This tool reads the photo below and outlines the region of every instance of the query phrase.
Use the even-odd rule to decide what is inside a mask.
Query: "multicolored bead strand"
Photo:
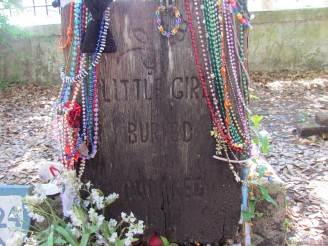
[[[191,38],[193,47],[196,64],[199,74],[205,98],[206,98],[207,105],[210,111],[214,124],[216,127],[222,138],[234,151],[239,152],[247,152],[247,150],[239,148],[231,142],[231,139],[228,134],[227,136],[222,129],[222,127],[216,117],[215,114],[211,101],[209,94],[206,87],[206,82],[203,74],[201,65],[199,55],[195,38],[195,32],[193,26],[190,9],[189,2],[189,0],[185,0],[186,10],[187,10],[188,22],[191,34]]]
[[[74,35],[70,55],[68,72],[69,76],[65,75],[65,64],[61,69],[61,76],[63,83],[60,95],[54,107],[54,131],[57,131],[56,139],[60,142],[62,159],[63,164],[68,168],[75,168],[75,164],[80,160],[80,168],[79,177],[80,179],[84,171],[85,159],[93,158],[96,154],[97,150],[99,123],[98,112],[98,64],[106,44],[107,31],[109,27],[109,20],[110,11],[109,6],[104,12],[99,33],[96,51],[94,54],[88,54],[81,53],[80,47],[81,47],[82,34],[90,20],[90,15],[87,9],[81,0],[76,0],[74,6]],[[76,101],[81,89],[82,112],[78,113],[78,117],[73,117],[77,111],[77,105]],[[79,121],[81,113],[81,123]]]
[[[229,0],[232,7],[232,9],[234,13],[236,16],[236,17],[243,25],[244,26],[248,29],[251,30],[253,30],[253,28],[250,24],[242,15],[238,10],[237,5],[236,7],[236,2],[233,0]]]
[[[170,31],[166,31],[162,25],[161,22],[161,13],[163,13],[166,9],[166,7],[162,5],[158,7],[155,13],[156,19],[157,27],[160,33],[164,36],[168,38],[175,35],[178,31],[180,26],[181,20],[180,16],[180,12],[176,7],[171,4],[168,8],[169,13],[171,10],[174,14],[175,18],[175,24],[174,28]]]
[[[227,0],[216,1],[212,0],[204,0],[204,4],[199,7],[197,1],[193,1],[195,17],[198,26],[194,27],[188,0],[185,1],[195,60],[204,93],[207,103],[215,128],[221,139],[216,142],[233,155],[238,164],[240,158],[247,160],[252,157],[252,146],[250,138],[248,99],[249,101],[247,88],[249,79],[245,66],[243,34],[239,33],[239,23],[237,26],[232,20],[232,15],[230,9],[235,5]],[[203,22],[202,24],[199,9],[203,10]],[[200,43],[200,47],[197,47],[196,38]],[[226,156],[226,161],[234,161]],[[210,56],[206,57],[208,51]],[[225,158],[217,157],[223,160]],[[204,35],[203,28],[206,32]],[[237,39],[239,35],[240,40]]]

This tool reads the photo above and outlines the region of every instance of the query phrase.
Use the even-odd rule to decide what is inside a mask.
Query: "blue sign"
[[[32,190],[32,186],[20,185],[0,185],[0,245],[5,246],[5,240],[10,239],[15,228],[19,229],[28,230],[31,220],[26,210],[22,201],[22,198],[30,194]]]

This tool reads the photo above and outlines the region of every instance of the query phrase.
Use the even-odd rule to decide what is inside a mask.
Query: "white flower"
[[[78,239],[82,236],[78,229],[75,227],[74,226],[71,230],[72,233],[75,238]]]
[[[46,219],[44,217],[38,214],[34,214],[34,216],[32,218],[36,220],[38,222],[42,222]]]
[[[128,218],[126,213],[122,212],[121,215],[122,220],[126,222],[130,221],[129,220],[129,218]]]
[[[97,209],[99,210],[104,208],[104,196],[100,195],[100,191],[96,189],[92,189],[91,191],[92,203],[95,204]]]
[[[20,231],[15,231],[12,235],[10,239],[6,240],[6,245],[9,246],[15,246],[22,245],[23,242],[25,237],[25,234]]]
[[[108,238],[108,241],[111,243],[115,243],[118,236],[117,232],[115,232],[110,236],[112,237]]]
[[[38,222],[43,222],[45,218],[42,216],[38,214],[31,212],[29,212],[28,215],[30,217]]]
[[[112,227],[116,227],[118,222],[114,219],[110,219],[108,225]]]
[[[106,243],[102,235],[98,233],[96,233],[97,242],[96,240],[97,245],[106,245]]]
[[[110,194],[108,197],[107,196],[105,200],[107,204],[111,204],[112,203],[119,198],[119,194],[115,193]]]
[[[128,238],[132,239],[134,234],[133,235],[132,230],[131,232],[130,230],[125,233],[126,238]]]
[[[42,200],[42,201],[46,199],[47,196],[46,195],[44,190],[41,185],[42,184],[36,184],[34,188],[34,194]]]
[[[90,189],[91,184],[90,180],[89,182],[85,184],[88,190],[89,189]]]
[[[102,225],[105,218],[103,215],[101,215],[98,217],[97,226],[100,227]]]
[[[90,208],[88,212],[90,221],[93,223],[91,224],[97,223],[98,219],[98,215],[96,211],[95,212],[94,208]]]
[[[65,190],[69,190],[67,191],[71,194],[78,194],[79,192],[80,182],[77,180],[76,173],[74,170],[64,170],[60,177],[60,182]]]
[[[136,219],[133,213],[131,212],[129,216],[129,220],[132,224],[133,223],[137,220]]]
[[[26,195],[25,200],[28,205],[28,208],[30,204],[31,205],[33,206],[41,204],[41,203],[45,200],[41,198],[43,197],[38,197],[37,195],[33,195],[31,196],[27,196]]]
[[[101,201],[100,201],[96,203],[96,207],[99,211],[100,210],[104,208],[104,203]]]
[[[87,207],[90,205],[90,200],[89,202],[90,197],[87,197],[89,198],[85,198],[87,199],[83,201],[84,206]]]
[[[127,246],[133,245],[132,244],[132,240],[130,238],[126,238],[124,241],[124,245]]]
[[[144,232],[144,222],[141,220],[139,220],[137,225],[136,226],[136,230],[135,234],[143,234]]]
[[[77,227],[82,227],[83,222],[81,218],[80,219],[78,212],[77,214],[74,208],[72,210],[68,211],[68,213],[70,216],[72,224]]]

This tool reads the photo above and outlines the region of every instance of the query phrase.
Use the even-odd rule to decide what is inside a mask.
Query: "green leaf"
[[[247,223],[250,223],[251,219],[255,217],[255,215],[247,211],[241,211],[242,215],[244,219]]]
[[[97,230],[98,232],[99,227],[96,225],[92,225],[94,226],[91,226],[89,231],[91,234],[96,232]]]
[[[252,94],[250,94],[250,99],[255,99],[255,100],[259,99],[259,97]]]
[[[261,217],[265,214],[260,212],[259,212],[255,212],[255,215],[259,217]]]
[[[253,123],[256,129],[258,129],[260,123],[263,118],[263,116],[259,115],[253,115],[249,117],[251,118],[250,119]]]
[[[266,153],[269,145],[268,141],[268,137],[267,132],[260,132],[259,135],[262,147],[262,153]]]
[[[259,143],[258,139],[257,138],[253,138],[255,139],[252,139],[252,142],[256,145],[260,144]]]
[[[121,239],[123,240],[118,240],[120,241],[116,242],[116,246],[124,246],[124,239]]]
[[[47,241],[47,245],[50,246],[54,245],[54,231],[50,231],[52,232],[50,233]]]
[[[63,245],[67,243],[66,241],[61,238],[56,238],[54,242],[55,245]]]
[[[277,207],[278,205],[274,199],[272,199],[272,198],[268,193],[267,189],[261,185],[259,185],[259,187],[264,197],[267,202],[271,203]]]
[[[66,227],[66,229],[62,228],[64,227],[59,226],[54,229],[59,233],[59,234],[63,236],[65,240],[73,246],[77,246],[79,245],[75,238],[73,237],[69,227]]]
[[[259,178],[262,178],[264,176],[265,172],[267,169],[268,168],[262,165],[260,165],[259,167],[258,165]]]
[[[91,234],[89,233],[87,234],[83,234],[80,244],[80,246],[87,246],[89,239],[89,238]]]
[[[160,236],[161,240],[162,239],[164,246],[168,246],[169,244],[169,242],[166,237]]]
[[[255,213],[255,208],[256,202],[254,201],[250,201],[249,204],[249,213],[253,215],[255,215],[255,214],[254,211]]]

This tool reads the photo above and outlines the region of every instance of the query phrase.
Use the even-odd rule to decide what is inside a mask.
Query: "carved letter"
[[[148,141],[149,133],[149,126],[148,122],[145,122],[145,129],[142,122],[140,122],[140,132],[141,142],[146,142]]]
[[[151,95],[148,95],[148,83],[147,79],[144,79],[145,87],[145,99],[148,100],[152,100]]]
[[[135,79],[132,81],[136,82],[137,90],[136,88],[137,100],[141,99],[140,98],[140,85],[141,79]]]
[[[192,83],[191,92],[191,98],[192,100],[195,94],[195,98],[198,99],[198,95],[197,91],[199,87],[199,81],[197,77],[192,77],[191,79]],[[195,82],[197,83],[194,83]]]
[[[186,142],[190,142],[192,138],[192,131],[193,129],[191,123],[190,123],[186,121],[184,121],[183,124],[183,141]]]
[[[135,124],[131,122],[128,123],[128,128],[129,142],[132,143],[136,143],[137,141],[137,134],[135,133],[136,131],[136,124]]]
[[[179,99],[183,98],[183,91],[179,90],[177,90],[176,86],[177,88],[176,82],[182,83],[183,81],[181,77],[176,77],[178,78],[174,78],[174,80],[172,82],[172,94],[174,98]]]

